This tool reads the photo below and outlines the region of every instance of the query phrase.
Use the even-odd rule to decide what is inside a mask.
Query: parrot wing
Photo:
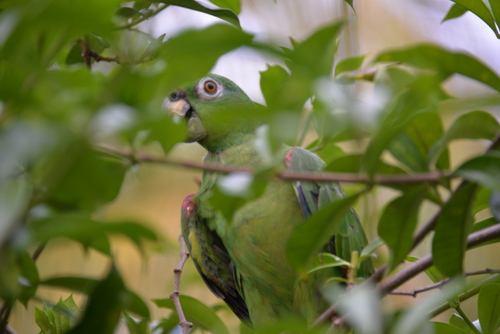
[[[240,288],[240,282],[234,264],[229,255],[227,250],[219,236],[213,231],[209,229],[207,223],[197,214],[196,205],[196,200],[191,193],[185,198],[182,205],[181,218],[182,233],[187,246],[196,268],[206,284],[213,293],[218,297],[224,300],[235,314],[246,324],[251,325],[248,309]]]
[[[339,183],[331,182],[295,181],[293,183],[297,197],[305,217],[309,217],[326,205],[342,198],[346,195]],[[360,252],[367,244],[367,239],[356,212],[352,208],[345,216],[339,224],[338,231],[326,246],[326,251],[336,255],[350,262],[352,250]],[[311,152],[301,147],[293,147],[287,151],[285,158],[285,163],[288,170],[298,172],[302,171],[311,172],[319,172],[325,167],[325,163],[317,156]],[[358,271],[358,276],[367,277],[372,274],[374,270],[371,260],[364,260]]]

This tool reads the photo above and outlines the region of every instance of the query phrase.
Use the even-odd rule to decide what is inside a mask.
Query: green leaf
[[[424,172],[429,170],[429,152],[435,143],[441,138],[443,131],[442,121],[437,111],[431,111],[418,114],[415,118],[405,130],[405,131],[395,138],[388,149],[394,157],[413,171],[420,172]],[[448,151],[443,150],[444,154],[440,158],[430,163],[436,164],[439,169],[449,169],[449,160]]]
[[[101,334],[113,334],[120,319],[120,315],[124,307],[123,301],[126,289],[119,273],[113,266],[106,277],[102,281],[97,282],[92,292],[89,296],[89,300],[86,306],[81,319],[75,327],[68,332],[68,334],[84,334],[88,333]]]
[[[196,326],[216,334],[229,334],[229,332],[225,325],[222,321],[212,309],[196,299],[188,296],[180,295],[180,301],[187,320],[191,322]],[[172,299],[153,299],[153,301],[158,307],[170,309],[176,311]]]
[[[137,10],[131,7],[120,7],[115,11],[115,15],[117,15],[126,18],[130,18],[137,15],[138,16],[142,16],[142,14]]]
[[[352,57],[344,59],[338,63],[335,67],[335,75],[337,76],[342,73],[345,72],[349,72],[357,70],[360,68],[365,58],[364,54],[363,56]]]
[[[474,182],[496,191],[500,191],[500,180],[497,175],[500,175],[500,155],[496,152],[492,152],[481,156],[477,157],[467,161],[454,171],[453,175],[461,176],[469,181]]]
[[[175,89],[184,84],[197,80],[208,72],[215,64],[221,55],[245,45],[250,45],[252,41],[253,36],[226,24],[214,25],[202,30],[192,30],[184,32],[166,41],[162,46],[162,57],[166,58],[168,65],[167,69],[162,77],[162,87],[165,92]],[[186,1],[186,3],[191,3],[191,1]]]
[[[379,235],[386,243],[390,251],[389,270],[393,269],[404,260],[412,248],[413,242],[413,234],[417,225],[420,208],[422,202],[425,197],[426,189],[417,188],[410,192],[405,193],[399,197],[391,201],[385,208],[379,221],[378,230]]]
[[[19,281],[22,287],[21,296],[18,297],[20,302],[26,307],[29,301],[35,294],[37,290],[40,279],[39,277],[38,270],[35,263],[28,252],[22,251],[18,258],[18,262],[20,273]]]
[[[499,26],[500,18],[500,4],[498,1],[494,0],[489,0],[489,3],[497,25],[498,26]]]
[[[447,13],[446,15],[441,22],[442,23],[448,20],[449,20],[460,17],[468,11],[464,6],[458,4],[454,4]]]
[[[492,140],[500,131],[500,126],[497,120],[489,113],[482,111],[472,111],[458,117],[450,126],[439,142],[435,144],[432,150],[431,160],[436,160],[445,149],[446,147],[451,141],[459,139],[485,139]]]
[[[500,79],[497,74],[477,59],[467,54],[458,52],[452,52],[435,45],[423,44],[392,51],[387,51],[380,54],[375,58],[375,62],[400,62],[414,66],[418,68],[436,71],[440,75],[440,79],[444,80],[453,74],[460,74],[483,83],[500,92]]]
[[[271,109],[278,109],[282,106],[286,105],[290,100],[288,89],[289,82],[290,76],[288,72],[282,67],[278,65],[270,66],[272,65],[267,65],[267,71],[260,71],[260,86],[267,105]]]
[[[466,243],[467,237],[472,227],[473,218],[472,217],[472,207],[477,186],[473,184],[467,184],[459,189],[453,197],[446,203],[442,207],[435,229],[435,234],[432,243],[433,262],[440,272],[441,272],[449,278],[462,273],[464,255],[466,248]]]
[[[212,9],[208,8],[193,0],[162,0],[158,2],[164,3],[168,5],[173,5],[189,9],[210,15],[211,15],[228,22],[239,28],[241,28],[238,16],[231,10],[225,9]],[[235,1],[227,0],[223,2],[228,2],[233,4],[233,7],[236,6]],[[224,0],[219,0],[220,3]]]
[[[317,255],[319,251],[331,238],[335,233],[339,224],[349,210],[360,195],[361,194],[355,194],[331,203],[327,205],[296,227],[288,241],[286,251],[288,259],[293,267],[300,271],[304,271],[312,259]]]
[[[490,207],[490,198],[492,193],[490,189],[482,187],[481,187],[476,196],[476,201],[474,202],[473,211],[473,215],[475,215],[479,212]]]
[[[464,7],[468,10],[476,15],[488,25],[498,38],[500,38],[500,35],[495,24],[495,20],[492,14],[488,8],[482,0],[451,0],[454,2]]]
[[[483,334],[493,334],[500,325],[500,284],[490,284],[482,287],[479,292],[478,301],[478,313],[479,321],[481,325],[481,329]]]
[[[380,238],[376,238],[369,242],[363,249],[359,256],[359,260],[362,261],[365,259],[370,257],[374,251],[380,247],[385,244],[384,240]]]
[[[35,321],[42,331],[42,334],[63,334],[69,331],[71,327],[75,323],[80,311],[74,300],[72,294],[64,300],[60,299],[57,304],[51,304],[45,303],[42,310],[35,308]]]
[[[219,7],[223,8],[227,8],[233,11],[234,13],[239,14],[240,14],[241,8],[240,0],[210,0],[210,2],[211,2]]]
[[[89,295],[100,281],[92,278],[78,277],[57,277],[49,279],[40,282],[41,285],[63,288]],[[121,301],[125,310],[133,313],[145,318],[149,318],[150,316],[149,309],[143,300],[136,294],[129,290],[126,290],[121,293]]]
[[[136,320],[130,316],[126,313],[124,313],[123,316],[128,329],[130,334],[149,334],[149,321],[148,319]]]
[[[434,334],[467,334],[467,332],[459,328],[446,323],[438,322],[430,322],[433,324],[434,328]]]
[[[343,0],[354,10],[355,10],[354,5],[354,0]]]
[[[363,155],[344,155],[330,162],[324,169],[324,171],[337,172],[354,173],[358,173],[362,171],[363,167]],[[406,172],[400,168],[396,166],[388,164],[384,162],[379,162],[378,169],[378,173],[385,174],[406,174]]]

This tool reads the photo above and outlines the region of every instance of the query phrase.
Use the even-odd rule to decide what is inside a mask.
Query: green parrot
[[[294,318],[299,318],[310,323],[328,307],[321,294],[321,289],[326,280],[332,276],[345,277],[347,273],[342,269],[321,270],[307,276],[299,275],[289,263],[286,256],[286,244],[295,227],[323,206],[345,196],[339,184],[332,183],[304,181],[288,182],[276,179],[270,180],[261,196],[248,202],[234,212],[232,221],[228,222],[221,213],[211,206],[209,200],[221,174],[205,171],[199,191],[186,197],[182,204],[181,217],[182,233],[194,263],[205,283],[214,294],[224,300],[236,315],[248,325],[258,328],[273,321]],[[188,142],[199,142],[208,152],[203,160],[208,163],[258,169],[263,163],[255,144],[255,131],[262,123],[259,116],[261,106],[255,103],[234,83],[225,77],[211,74],[196,82],[174,91],[165,100],[164,107],[171,113],[187,121]],[[360,251],[368,243],[356,213],[352,209],[340,223],[339,231],[324,248],[323,252],[329,252],[349,261],[353,250]],[[321,159],[309,151],[299,147],[288,147],[283,149],[281,157],[283,170],[319,172],[325,165]],[[374,271],[370,260],[363,262],[357,276],[367,277]]]

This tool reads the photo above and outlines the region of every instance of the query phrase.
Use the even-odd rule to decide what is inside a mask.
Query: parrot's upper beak
[[[192,111],[192,107],[186,97],[185,91],[178,89],[171,93],[165,100],[163,105],[166,110],[171,113],[179,116],[184,118],[185,116],[187,119]]]

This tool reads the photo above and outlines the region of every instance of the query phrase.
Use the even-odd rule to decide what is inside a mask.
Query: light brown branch
[[[301,172],[284,171],[274,174],[276,178],[289,181],[306,181],[331,182],[358,183],[372,185],[377,184],[381,185],[402,184],[412,184],[425,182],[432,183],[436,183],[445,178],[450,177],[449,173],[443,172],[417,173],[410,175],[377,175],[372,179],[365,175],[354,173],[309,172]],[[175,160],[164,157],[153,156],[145,153],[138,153],[134,154],[128,151],[108,147],[98,146],[96,150],[121,158],[132,164],[139,163],[157,163],[188,168],[221,173],[232,173],[236,172],[247,173],[254,173],[254,171],[249,169],[235,166],[179,160]]]
[[[392,295],[399,295],[416,297],[417,294],[439,288],[449,282],[451,280],[448,278],[445,279],[428,286],[413,290],[409,291],[393,291],[389,293]],[[500,273],[500,270],[496,269],[495,269],[485,268],[487,269],[476,271],[468,272],[464,273],[465,276],[469,276],[489,274],[493,274]]]
[[[180,248],[180,260],[177,266],[174,270],[174,287],[173,292],[169,295],[173,302],[180,322],[179,324],[182,329],[182,334],[188,334],[193,325],[192,323],[187,321],[181,306],[180,299],[180,284],[182,271],[186,261],[189,257],[189,252],[187,252],[185,242],[182,234],[179,238]]]

